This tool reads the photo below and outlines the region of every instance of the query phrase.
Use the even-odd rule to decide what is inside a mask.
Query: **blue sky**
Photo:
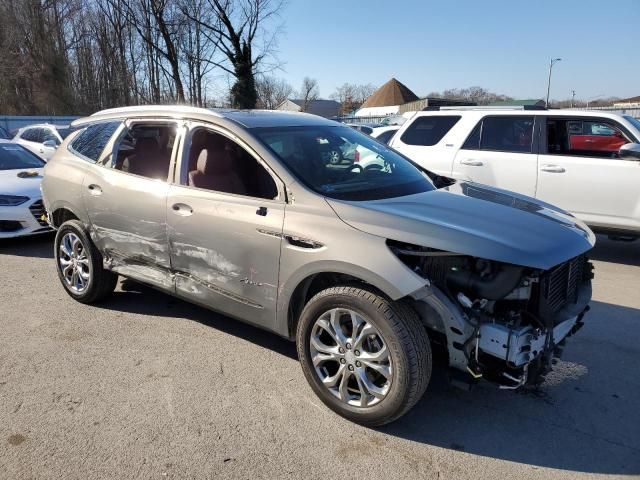
[[[536,0],[532,1],[474,0],[447,1],[417,0],[290,0],[282,15],[284,31],[279,40],[277,57],[283,62],[283,71],[275,72],[298,89],[304,76],[318,79],[321,97],[327,98],[342,83],[371,83],[378,86],[394,76],[420,96],[448,88],[477,85],[518,98],[543,98],[546,94],[548,63],[551,56],[564,59],[553,68],[551,97],[557,99],[569,98],[573,89],[578,99],[586,99],[599,95],[627,97],[640,95],[640,0]]]

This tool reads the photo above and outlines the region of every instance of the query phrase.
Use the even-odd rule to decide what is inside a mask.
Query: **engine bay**
[[[440,292],[446,299],[446,310],[417,307],[427,327],[445,336],[451,366],[468,374],[468,380],[475,381],[484,378],[504,388],[518,388],[524,385],[536,385],[542,382],[554,363],[554,357],[559,356],[566,337],[571,335],[581,328],[591,295],[590,283],[593,276],[593,266],[583,254],[545,271],[388,240],[387,245],[409,268],[429,282],[429,288]]]

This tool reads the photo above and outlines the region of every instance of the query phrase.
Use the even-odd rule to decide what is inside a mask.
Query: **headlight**
[[[29,200],[29,197],[24,196],[4,195],[0,195],[0,206],[15,206],[20,205],[24,203]]]

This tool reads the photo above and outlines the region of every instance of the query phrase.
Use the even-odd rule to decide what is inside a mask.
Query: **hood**
[[[462,182],[443,189],[397,198],[360,202],[352,202],[326,199],[338,216],[346,223],[359,230],[385,238],[486,259],[545,270],[587,251],[595,245],[595,236],[584,223],[560,209],[529,197],[483,185]]]
[[[26,196],[32,199],[41,197],[40,184],[42,180],[43,168],[32,168],[30,169],[0,170],[0,194],[7,195],[17,195]],[[36,172],[37,176],[27,176],[24,178],[17,176],[22,172]]]

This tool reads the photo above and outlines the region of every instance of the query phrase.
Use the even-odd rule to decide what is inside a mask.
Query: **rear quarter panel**
[[[66,148],[70,138],[67,138],[44,168],[44,176],[41,186],[43,200],[46,210],[50,216],[58,209],[64,208],[69,210],[85,224],[90,223],[87,215],[82,196],[83,180],[89,168],[93,168],[93,164],[76,156]]]

